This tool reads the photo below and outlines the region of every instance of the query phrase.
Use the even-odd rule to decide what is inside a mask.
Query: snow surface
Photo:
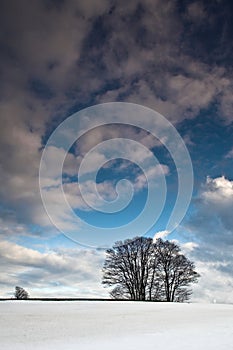
[[[36,350],[40,349],[47,350],[75,350],[108,350],[112,349],[133,350],[142,349],[171,350],[182,349],[225,350],[233,349],[233,305],[207,304],[148,303],[138,302],[102,302],[84,301],[62,302],[16,301],[2,302],[0,304],[0,348],[6,350]]]

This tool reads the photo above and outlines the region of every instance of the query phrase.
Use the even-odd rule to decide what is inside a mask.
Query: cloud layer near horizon
[[[55,250],[41,253],[37,249],[27,248],[15,243],[1,240],[0,245],[0,258],[2,270],[0,278],[1,292],[2,295],[4,290],[6,297],[12,297],[14,293],[14,285],[22,285],[30,292],[31,297],[39,297],[44,296],[57,297],[61,296],[80,297],[84,296],[91,297],[106,296],[105,292],[101,287],[101,272],[104,253],[94,250],[89,250],[73,248],[62,248]]]

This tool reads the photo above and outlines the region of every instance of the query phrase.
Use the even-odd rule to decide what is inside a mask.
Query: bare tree
[[[27,299],[29,298],[29,294],[24,288],[17,286],[15,288],[15,292],[14,294],[16,299]]]
[[[180,247],[176,244],[167,240],[168,241],[163,241],[162,239],[158,239],[154,245],[156,264],[156,279],[162,282],[159,288],[160,299],[168,301],[183,301],[188,300],[191,294],[191,290],[188,288],[191,283],[197,282],[199,275],[195,270],[195,265],[182,254],[181,255]]]
[[[148,300],[169,301],[184,301],[189,299],[192,291],[187,287],[192,283],[196,282],[199,276],[195,269],[193,262],[189,261],[185,256],[181,254],[180,249],[175,243],[159,239],[154,243],[151,238],[137,237],[123,242],[116,242],[112,248],[106,251],[106,258],[103,269],[103,279],[102,283],[106,286],[114,287],[110,294],[114,299]]]
[[[143,237],[136,237],[135,239],[122,242],[116,242],[113,248],[107,250],[106,253],[107,254],[103,269],[104,273],[103,282],[104,285],[116,287],[112,290],[111,295],[115,298],[125,298],[135,300],[146,300],[146,290],[149,284],[150,274],[150,263],[153,244],[153,240]]]
[[[131,299],[130,295],[126,289],[121,286],[117,286],[110,292],[110,296],[114,299]]]

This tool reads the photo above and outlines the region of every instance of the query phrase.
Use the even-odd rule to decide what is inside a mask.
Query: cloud
[[[161,146],[161,142],[152,135],[145,130],[141,129],[140,130],[132,125],[111,124],[109,125],[104,125],[100,127],[97,127],[87,132],[84,137],[79,138],[79,139],[76,143],[76,155],[81,157],[84,155],[97,145],[104,141],[111,139],[117,138],[121,138],[125,139],[134,140],[140,143],[146,147],[150,149]],[[107,117],[106,122],[107,124]]]
[[[184,252],[188,252],[192,251],[199,246],[198,245],[198,244],[194,242],[187,242],[185,243],[184,243],[181,245],[182,249]]]
[[[103,0],[91,5],[89,1],[83,4],[72,1],[65,1],[62,6],[62,10],[51,2],[48,7],[45,2],[35,1],[29,4],[22,2],[21,4],[3,1],[1,15],[1,31],[3,40],[2,44],[3,52],[0,63],[3,74],[0,85],[2,91],[0,109],[1,114],[0,147],[0,161],[2,165],[0,179],[5,186],[1,186],[0,199],[10,210],[14,210],[19,220],[29,223],[49,223],[41,202],[38,183],[38,170],[44,139],[57,122],[53,122],[54,115],[63,119],[73,99],[67,96],[67,91],[75,87],[78,74],[74,74],[82,49],[83,41],[92,25],[92,18],[103,14],[107,8],[107,3]],[[98,88],[97,82],[94,88]],[[21,17],[17,16],[20,11]]]
[[[199,280],[198,284],[193,286],[193,294],[192,301],[197,302],[227,303],[232,304],[232,297],[233,279],[231,274],[221,271],[221,265],[218,263],[209,262],[205,262],[198,261],[196,264],[196,268],[199,273],[200,271],[201,277]]]
[[[207,176],[206,186],[200,196],[206,216],[214,216],[219,222],[225,230],[231,230],[233,226],[233,219],[232,215],[233,205],[233,181],[231,181],[222,176],[223,177],[213,179]]]
[[[228,159],[232,159],[233,157],[233,148],[226,154],[225,158]]]
[[[233,106],[233,99],[232,95],[233,91],[233,87],[232,80],[231,81],[227,87],[227,88],[223,90],[220,96],[219,101],[219,111],[220,113],[223,117],[225,121],[229,124],[232,122],[233,116],[232,110]]]
[[[198,239],[207,244],[220,247],[220,246],[229,244],[232,245],[233,243],[231,232],[233,225],[232,215],[233,205],[233,181],[229,180],[223,176],[216,178],[207,177],[205,183],[202,187],[198,195],[194,200],[194,208],[193,213],[187,221],[187,227],[190,231],[194,231]]]
[[[61,248],[55,251],[41,252],[7,241],[1,240],[0,245],[0,258],[2,269],[0,280],[2,296],[12,295],[14,290],[15,285],[23,285],[30,293],[31,297],[47,295],[56,296],[65,291],[67,296],[79,296],[86,295],[104,294],[104,290],[100,287],[101,277],[101,269],[105,253],[92,250],[86,250],[78,248]],[[86,293],[88,288],[93,292]]]
[[[194,288],[194,300],[200,300],[212,301],[215,299],[219,302],[232,302],[231,293],[233,282],[233,265],[232,256],[233,238],[232,234],[233,222],[232,218],[233,202],[233,182],[223,176],[216,178],[207,177],[205,184],[202,187],[198,196],[194,202],[195,206],[190,217],[184,222],[182,230],[187,234],[179,233],[188,240],[192,239],[192,250],[186,249],[187,253],[195,263],[198,271],[201,275],[200,284]],[[189,243],[184,244],[185,249]]]
[[[169,231],[165,230],[164,231],[160,231],[155,233],[153,239],[155,241],[160,238],[163,239],[167,237],[170,233]]]
[[[148,168],[146,173],[144,174],[140,174],[136,177],[135,182],[135,186],[137,190],[140,190],[147,187],[148,182],[153,183],[155,186],[158,178],[158,177],[163,176],[165,176],[169,174],[169,167],[166,165],[159,164],[155,166]]]
[[[187,10],[186,14],[187,18],[188,19],[194,22],[194,23],[198,23],[206,19],[206,14],[203,3],[199,1],[195,1],[197,2],[193,2],[187,6]]]
[[[233,204],[233,181],[229,180],[223,176],[218,178],[213,178],[207,177],[206,182],[203,186],[198,196],[195,200],[193,213],[186,223],[187,225],[187,229],[195,234],[197,240],[205,246],[208,246],[210,250],[213,249],[219,252],[216,257],[221,257],[221,253],[226,247],[226,252],[233,244],[232,232],[233,222],[232,216]]]

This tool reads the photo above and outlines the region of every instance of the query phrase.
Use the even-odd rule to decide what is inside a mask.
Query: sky
[[[101,274],[106,248],[115,242],[140,235],[173,240],[179,244],[183,252],[194,262],[201,277],[199,283],[195,286],[192,301],[232,303],[233,277],[233,136],[233,97],[232,44],[233,26],[232,21],[233,5],[230,0],[197,1],[185,0],[144,0],[140,1],[104,0],[91,1],[59,0],[2,0],[0,7],[0,114],[1,118],[0,139],[0,263],[0,297],[12,297],[16,284],[24,287],[32,297],[46,296],[69,297],[106,297],[108,292],[101,284]]]

